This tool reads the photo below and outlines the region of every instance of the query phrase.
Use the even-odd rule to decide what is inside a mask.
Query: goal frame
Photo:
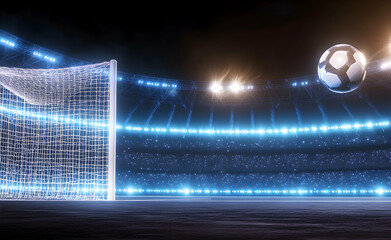
[[[116,129],[117,93],[117,61],[113,59],[108,62],[54,69],[32,69],[0,67],[0,199],[37,200],[83,200],[114,201],[116,192],[115,186],[116,174]]]
[[[117,60],[110,60],[110,75],[109,79],[110,83],[110,109],[109,132],[109,149],[108,172],[108,191],[107,200],[111,201],[115,200],[115,185],[116,163],[116,116],[117,94]]]

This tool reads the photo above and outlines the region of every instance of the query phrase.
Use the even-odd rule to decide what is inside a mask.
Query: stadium
[[[274,85],[269,81],[264,85],[222,86],[216,91],[212,83],[159,78],[119,72],[117,79],[118,86],[116,191],[116,195],[138,194],[215,195],[365,195],[390,194],[391,179],[390,170],[390,113],[388,105],[389,72],[386,67],[390,59],[381,59],[369,64],[367,79],[361,88],[349,94],[335,94],[326,89],[316,75],[285,79],[282,84]],[[2,65],[29,68],[52,68],[87,65],[83,61],[73,59],[35,45],[2,31]],[[40,57],[41,53],[51,57]]]
[[[239,100],[211,94],[207,83],[196,85],[190,82],[134,76],[132,80],[135,84],[126,83],[125,91],[136,97],[119,96],[120,101],[128,103],[131,108],[119,109],[118,144],[117,158],[118,166],[117,185],[121,193],[151,194],[155,193],[178,194],[328,194],[388,194],[390,172],[388,123],[387,97],[378,102],[379,85],[386,84],[387,74],[380,67],[386,60],[371,65],[371,77],[359,91],[349,94],[338,95],[330,93],[319,81],[316,76],[308,76],[285,80],[285,84],[276,86],[270,84],[241,89],[243,95]],[[382,94],[387,95],[387,87],[379,87],[385,90]]]
[[[64,222],[73,227],[84,226],[90,230],[98,228],[89,221],[97,217],[97,224],[103,227],[90,236],[96,239],[118,230],[118,235],[143,238],[154,237],[186,239],[198,223],[206,229],[211,225],[213,230],[195,234],[194,237],[212,237],[219,233],[222,238],[258,238],[259,229],[268,230],[269,226],[276,231],[268,233],[264,237],[291,238],[290,226],[297,220],[281,219],[283,227],[274,224],[273,216],[291,214],[322,236],[332,230],[311,225],[320,215],[326,219],[337,219],[343,215],[355,223],[370,215],[366,221],[378,238],[391,229],[387,221],[375,223],[376,216],[387,218],[389,199],[391,195],[391,91],[391,55],[377,57],[368,53],[363,54],[347,42],[334,42],[317,57],[318,61],[311,74],[278,79],[252,79],[229,73],[209,79],[175,79],[144,71],[144,74],[128,72],[119,60],[89,61],[44,47],[0,28],[0,205],[11,207],[0,220],[6,227],[0,230],[9,233],[15,226],[5,218],[31,214],[30,208],[35,208],[48,217],[16,236],[35,235],[36,228],[40,229],[57,214],[62,217],[54,229],[60,229]],[[243,225],[249,232],[234,232],[229,222],[234,218],[243,219]],[[301,228],[299,236],[318,237]],[[345,230],[352,236],[357,236],[365,230]],[[355,220],[351,217],[358,211],[366,212]],[[144,235],[144,227],[157,235]],[[333,226],[332,220],[327,220],[324,226]],[[75,233],[68,232],[63,236],[76,237]],[[335,232],[330,237],[341,237]],[[21,218],[12,222],[20,224]],[[73,221],[74,216],[83,220]],[[88,231],[80,228],[77,233]],[[55,231],[48,236],[56,237]],[[371,236],[363,234],[364,240]],[[134,214],[134,220],[127,217]]]

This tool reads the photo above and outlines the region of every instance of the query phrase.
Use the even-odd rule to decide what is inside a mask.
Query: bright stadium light
[[[385,191],[384,190],[383,188],[378,188],[374,191],[379,195],[383,195]]]
[[[56,62],[56,59],[53,57],[46,55],[43,54],[43,53],[36,51],[35,52],[34,50],[33,55],[38,58],[42,58],[47,61],[55,63],[53,62]]]
[[[0,43],[8,47],[15,47],[15,42],[8,40],[9,39],[0,38]]]
[[[229,87],[230,91],[234,93],[237,93],[241,91],[242,89],[243,91],[243,87],[239,81],[234,81],[234,83],[233,81]]]
[[[217,93],[220,93],[223,89],[223,88],[219,82],[215,81],[211,84],[210,89],[213,93],[219,94]]]

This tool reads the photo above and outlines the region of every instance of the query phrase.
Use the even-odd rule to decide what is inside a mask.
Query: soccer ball
[[[364,80],[366,75],[366,61],[364,55],[358,50],[354,47],[350,45],[346,44],[339,44],[331,47],[323,53],[319,60],[318,69],[318,76],[322,83],[330,90],[337,93],[345,93],[350,92],[358,88]]]

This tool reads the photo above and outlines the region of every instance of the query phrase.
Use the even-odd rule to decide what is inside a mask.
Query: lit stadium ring
[[[390,121],[380,121],[378,122],[371,122],[348,124],[332,125],[328,125],[301,127],[284,128],[252,129],[197,129],[175,128],[154,127],[150,127],[146,128],[135,126],[126,126],[125,130],[135,133],[156,134],[188,135],[209,136],[215,135],[226,136],[266,136],[296,136],[300,134],[323,133],[341,133],[349,131],[357,131],[361,130],[377,128],[382,129],[390,126]],[[116,127],[121,129],[124,127]]]
[[[129,188],[124,189],[117,189],[116,192],[120,194],[156,194],[179,195],[194,195],[192,196],[201,195],[248,195],[268,196],[272,195],[283,196],[298,196],[303,195],[310,196],[312,195],[317,196],[321,195],[334,196],[342,195],[349,196],[353,196],[384,195],[391,195],[391,189],[376,188],[370,189],[320,189],[310,189],[310,190],[301,188],[299,189],[231,189],[193,189],[189,188],[181,189],[175,189],[169,188],[157,189]]]
[[[354,130],[354,131],[377,128],[382,129],[390,126],[390,121],[380,121],[378,122],[371,122],[347,124],[333,125],[310,126],[304,127],[294,127],[288,128],[284,127],[280,128],[270,128],[262,129],[264,128],[252,129],[202,129],[180,128],[150,127],[130,126],[124,126],[117,124],[116,129],[135,133],[156,134],[188,135],[211,136],[211,135],[234,136],[294,136],[301,134],[305,134],[322,132],[323,133],[330,132],[341,133]],[[108,123],[92,121],[85,119],[77,119],[66,116],[50,115],[42,113],[29,112],[21,109],[15,109],[5,106],[0,106],[0,112],[38,119],[45,121],[61,122],[69,124],[76,124],[88,127],[101,127],[103,128],[108,127]]]
[[[279,135],[284,136],[318,132],[342,132],[350,130],[360,130],[376,128],[382,128],[389,127],[390,123],[389,121],[380,121],[378,122],[370,122],[349,124],[313,126],[304,127],[280,128],[271,128],[265,129],[261,128],[257,129],[198,129],[176,128],[152,127],[126,126],[118,125],[115,127],[119,130],[124,129],[129,132],[146,133],[172,134],[187,135],[192,135],[196,134],[201,136],[216,135],[220,135],[231,136],[235,135],[246,136],[252,136],[256,135],[265,136],[269,135],[273,136],[277,136]],[[49,115],[42,113],[29,112],[24,110],[11,108],[3,106],[0,106],[0,111],[12,114],[39,119],[43,121],[64,122],[62,123],[77,124],[92,127],[106,127],[109,125],[104,122],[97,122],[84,119],[77,119],[66,116]]]

